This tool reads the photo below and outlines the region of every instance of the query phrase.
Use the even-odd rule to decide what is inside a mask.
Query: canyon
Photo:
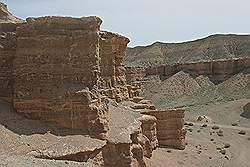
[[[158,127],[162,126],[157,117],[143,115],[144,111],[154,111],[159,112],[150,101],[140,104],[145,99],[139,96],[142,87],[127,84],[126,70],[123,63],[127,46],[129,39],[118,34],[101,30],[102,19],[95,16],[76,18],[71,17],[49,16],[34,18],[27,18],[25,22],[15,17],[7,10],[7,6],[1,3],[1,16],[0,28],[1,34],[0,51],[1,55],[0,82],[4,85],[0,87],[1,110],[1,129],[4,142],[0,146],[0,150],[8,152],[10,157],[24,156],[28,158],[35,158],[49,160],[80,162],[84,164],[111,167],[146,166],[145,158],[152,158],[153,151],[159,147],[158,143],[159,137],[157,132]],[[185,149],[184,139],[185,133],[170,138],[172,142],[168,142],[167,146],[179,149]],[[184,109],[182,116],[172,124],[166,124],[174,133],[178,134],[180,129],[184,131]],[[165,119],[172,119],[171,115],[166,114]],[[165,133],[165,137],[172,136]],[[11,148],[15,149],[14,153]]]
[[[163,167],[167,166],[178,167],[208,167],[213,166],[218,167],[249,166],[248,156],[250,152],[249,148],[250,136],[249,108],[250,100],[250,35],[219,34],[192,41],[180,43],[168,43],[156,42],[148,46],[137,46],[133,48],[127,47],[131,39],[116,33],[102,30],[103,21],[100,17],[92,16],[78,18],[57,16],[31,17],[24,20],[17,18],[8,11],[7,5],[0,3],[0,131],[1,135],[0,146],[0,166],[31,166],[51,167],[55,166],[118,167]]]

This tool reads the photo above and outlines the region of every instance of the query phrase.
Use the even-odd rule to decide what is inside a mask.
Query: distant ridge
[[[208,61],[220,59],[226,59],[239,58],[250,57],[250,35],[240,35],[230,34],[226,35],[220,34],[216,34],[204,38],[186,42],[176,43],[170,43],[156,42],[151,45],[147,46],[139,46],[132,48],[128,48],[126,53],[125,62],[125,66],[131,66],[152,67],[161,65],[166,64],[170,65],[180,63],[187,63],[204,61]]]

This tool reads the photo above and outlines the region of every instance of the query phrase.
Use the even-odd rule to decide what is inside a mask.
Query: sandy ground
[[[148,166],[152,166],[163,167],[167,166],[176,167],[233,167],[250,167],[250,162],[249,158],[250,152],[250,120],[241,116],[243,112],[243,106],[249,102],[249,98],[240,100],[223,103],[212,104],[207,106],[197,106],[190,111],[186,111],[186,121],[193,124],[193,126],[186,125],[187,132],[186,141],[187,145],[184,151],[162,148],[157,149],[153,154],[152,158],[147,160]],[[201,121],[197,121],[197,116],[205,116],[208,118]],[[244,135],[239,134],[242,129],[247,133]],[[214,130],[211,128],[216,125],[220,129]],[[222,131],[223,136],[218,136],[217,132]],[[225,144],[229,144],[230,148],[224,148]],[[221,150],[226,150],[225,154],[220,153]],[[236,122],[239,126],[233,126],[231,125]],[[208,127],[202,127],[205,123]]]
[[[94,139],[89,139],[89,136],[75,135],[71,135],[72,132],[56,128],[42,122],[31,120],[26,119],[12,111],[10,107],[5,103],[0,102],[0,167],[51,167],[56,166],[60,167],[65,166],[80,167],[86,166],[90,167],[94,166],[92,162],[84,163],[86,162],[81,163],[77,162],[62,160],[49,160],[36,158],[35,159],[31,153],[38,150],[41,151],[49,151],[53,149],[53,154],[62,153],[69,151],[73,151],[89,149],[93,146],[94,149],[99,143],[101,148],[104,143],[106,142],[97,140],[96,143]]]
[[[221,128],[217,130],[212,130],[211,126],[203,128],[198,124],[194,124],[194,126],[188,128],[194,130],[191,132],[188,131],[186,140],[187,146],[184,151],[162,148],[157,149],[154,153],[152,159],[146,161],[149,166],[166,167],[164,166],[179,167],[195,167],[193,166],[202,167],[236,167],[234,166],[242,167],[246,167],[250,166],[249,156],[250,152],[250,128],[233,127],[227,127],[221,126]],[[246,131],[247,135],[241,135],[237,133],[243,129]],[[220,130],[224,131],[223,132],[223,136],[218,136],[216,132]],[[226,150],[226,154],[224,155],[219,151],[222,149]],[[224,148],[225,144],[230,144],[230,148]]]
[[[186,116],[186,122],[194,124],[192,125],[186,125],[187,132],[186,141],[187,145],[185,150],[177,150],[165,148],[159,148],[153,152],[153,157],[150,159],[146,159],[146,162],[149,167],[167,167],[165,166],[175,167],[246,167],[250,166],[249,156],[250,154],[250,120],[241,116],[243,111],[243,106],[248,103],[250,99],[242,99],[240,100],[193,107],[191,111],[187,109]],[[32,120],[23,120],[23,118],[11,112],[3,112],[9,109],[2,105],[0,115],[0,132],[1,136],[0,141],[0,167],[11,167],[15,166],[22,167],[31,167],[36,166],[40,167],[65,166],[71,166],[75,167],[80,166],[93,166],[93,164],[79,163],[78,162],[50,160],[40,159],[31,157],[28,153],[31,152],[34,147],[43,146],[41,140],[46,139],[46,136],[54,140],[55,140],[59,137],[70,136],[70,134],[61,135],[62,132],[53,128],[49,135],[47,130],[52,128]],[[209,119],[200,121],[196,121],[198,116],[205,116]],[[212,128],[215,124],[220,129],[213,130]],[[247,133],[244,135],[239,134],[242,129]],[[221,131],[223,135],[222,136],[218,136],[217,132]],[[223,147],[227,144],[231,145],[228,149]],[[231,124],[236,122],[239,126],[232,126]],[[226,150],[225,154],[221,154],[221,150]],[[202,127],[203,123],[207,125],[207,127]]]

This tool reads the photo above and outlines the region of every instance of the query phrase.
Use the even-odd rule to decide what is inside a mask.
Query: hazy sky
[[[17,16],[22,18],[26,18],[30,16],[58,15],[71,16],[77,16],[75,17],[94,15],[100,16],[103,20],[102,29],[120,33],[130,38],[131,41],[130,46],[151,44],[156,41],[174,42],[181,41],[185,41],[199,38],[216,33],[250,33],[250,0],[0,0],[8,5],[9,9]]]

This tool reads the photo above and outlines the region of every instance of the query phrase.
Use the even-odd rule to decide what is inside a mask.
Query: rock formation
[[[18,26],[17,33],[17,45],[16,54],[14,62],[14,107],[19,113],[23,113],[32,118],[42,119],[53,122],[62,127],[74,129],[80,129],[88,133],[100,133],[108,131],[105,125],[105,114],[107,111],[106,103],[102,100],[97,91],[100,67],[99,64],[99,32],[101,19],[94,17],[78,18],[80,19],[65,17],[44,17],[42,18],[31,18],[27,19],[27,23]]]
[[[186,131],[184,128],[184,110],[182,109],[172,109],[174,110],[156,111],[151,111],[145,112],[142,114],[147,114],[156,117],[157,119],[156,123],[157,127],[157,135],[158,141],[160,146],[177,148],[178,149],[185,149],[185,137]]]
[[[245,70],[250,69],[250,58],[248,57],[246,58],[222,59],[221,60],[207,61],[188,63],[169,65],[164,65],[152,68],[146,68],[145,72],[147,76],[152,75],[157,75],[161,76],[162,79],[166,79],[180,71],[183,71],[195,76],[203,75],[209,77],[212,82],[217,83],[223,82],[235,74],[242,72]]]
[[[136,85],[136,83],[141,82],[146,75],[145,69],[141,67],[126,67],[126,79],[128,84],[132,85]]]
[[[15,55],[16,41],[16,26],[23,21],[13,16],[8,10],[6,5],[0,2],[0,60],[1,58],[0,65],[0,86],[1,84],[0,91],[0,99],[2,99],[11,102],[12,98],[13,80],[12,76],[13,70],[13,60]]]
[[[51,16],[36,18],[28,18],[24,23],[9,13],[6,6],[1,3],[0,7],[0,81],[1,85],[0,92],[0,99],[9,102],[17,113],[29,119],[38,120],[54,128],[62,129],[73,134],[81,134],[82,138],[68,136],[64,137],[52,137],[48,134],[44,134],[41,139],[49,137],[47,145],[41,148],[34,146],[36,151],[31,150],[28,154],[40,158],[86,162],[90,160],[97,161],[103,166],[116,167],[145,166],[145,157],[151,158],[153,150],[157,148],[159,139],[163,145],[180,147],[181,137],[163,133],[167,129],[160,129],[165,125],[172,130],[174,134],[180,131],[179,126],[171,126],[182,122],[182,114],[177,111],[174,117],[181,116],[172,123],[173,114],[166,113],[162,118],[157,116],[163,112],[158,112],[153,104],[139,96],[142,86],[135,78],[144,78],[144,69],[139,70],[127,69],[131,75],[128,86],[123,60],[129,39],[118,34],[99,30],[102,20],[96,16],[78,18]],[[129,101],[130,100],[138,104],[127,108],[116,102]],[[139,113],[145,110],[154,110],[156,116],[144,115]],[[160,120],[163,119],[171,122],[171,125]],[[157,132],[161,135],[165,134],[164,138],[158,137]],[[92,147],[86,147],[87,142]],[[31,140],[38,140],[31,137]],[[76,146],[79,141],[79,147]]]
[[[147,115],[143,115],[139,120],[141,121],[142,125],[141,124],[142,130],[142,134],[143,134],[149,139],[151,147],[152,150],[156,149],[158,147],[157,130],[156,125],[157,119],[153,116]]]
[[[8,10],[7,5],[1,2],[0,3],[0,23],[12,23],[16,24],[14,23],[19,23],[23,22],[22,20],[12,15]]]
[[[125,55],[125,51],[128,43],[129,43],[129,39],[118,34],[102,31],[100,34],[101,38],[100,39],[100,77],[101,75],[100,82],[100,90],[102,94],[112,99],[114,99],[119,102],[119,101],[124,100],[128,98],[128,93],[126,79],[125,69],[123,63],[123,59]]]

